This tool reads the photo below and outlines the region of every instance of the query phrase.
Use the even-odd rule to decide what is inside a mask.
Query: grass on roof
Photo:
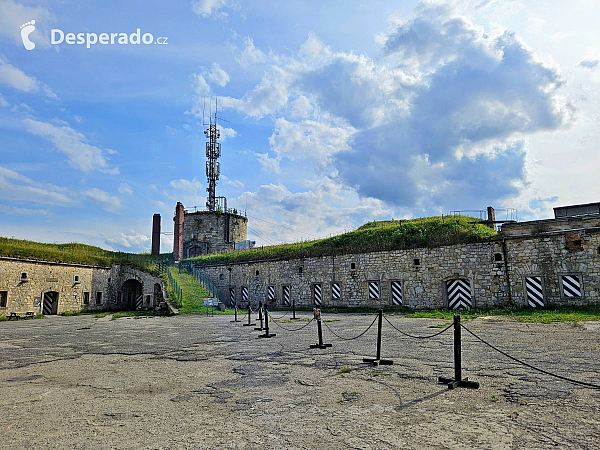
[[[115,263],[125,264],[149,271],[156,271],[159,261],[172,261],[172,254],[163,254],[158,257],[153,257],[149,254],[145,253],[140,254],[117,252],[102,249],[98,247],[78,243],[56,244],[44,243],[0,237],[0,256],[63,263],[70,263],[97,266],[109,266]]]
[[[327,256],[333,253],[337,255],[345,254],[395,250],[414,248],[436,247],[455,244],[479,242],[493,238],[496,234],[495,230],[485,225],[481,219],[464,216],[455,216],[445,217],[436,216],[412,220],[370,222],[353,231],[328,238],[304,242],[263,247],[242,251],[223,253],[187,259],[197,265],[240,262],[267,259],[288,259]]]

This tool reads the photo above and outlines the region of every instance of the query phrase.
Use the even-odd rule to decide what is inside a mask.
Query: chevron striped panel
[[[50,315],[54,313],[55,315],[56,308],[54,308],[54,303],[56,300],[57,294],[50,292],[46,292],[45,294],[44,292],[43,303],[43,309],[42,314],[45,315]]]
[[[322,285],[320,284],[314,284],[313,287],[313,295],[314,303],[317,307],[322,305]]]
[[[140,295],[136,300],[135,302],[136,306],[136,310],[138,310],[142,308],[143,306],[143,295]]]
[[[231,304],[235,304],[235,288],[233,287],[229,287],[229,291],[230,301]]]
[[[270,302],[274,302],[275,300],[275,286],[271,286],[268,286],[267,292],[268,296],[268,301]]]
[[[248,287],[246,286],[242,286],[241,289],[241,301],[244,302],[248,302]]]
[[[530,307],[545,307],[544,300],[542,282],[541,276],[532,276],[530,277],[526,277],[526,291],[528,303]]]
[[[581,286],[580,279],[578,275],[561,275],[562,282],[563,296],[573,298],[582,298],[582,291]]]
[[[331,298],[335,300],[337,300],[341,298],[341,284],[337,282],[333,282],[331,285]]]
[[[371,299],[379,299],[380,295],[379,282],[375,281],[369,281],[368,284],[368,298]]]
[[[447,282],[448,305],[449,309],[467,308],[472,307],[471,289],[469,281],[465,279],[455,279]]]
[[[290,286],[282,286],[282,299],[283,303],[285,306],[289,306],[290,304]]]
[[[401,282],[399,281],[392,281],[391,284],[391,295],[392,305],[395,306],[402,306],[403,301],[402,290]]]

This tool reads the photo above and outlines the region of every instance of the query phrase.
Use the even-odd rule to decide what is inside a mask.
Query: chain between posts
[[[288,331],[293,332],[301,330],[309,325],[314,319],[309,320],[306,324],[298,328],[294,329],[289,329],[282,326],[272,318],[273,317],[269,315],[269,316],[273,321],[276,325],[284,330]]]
[[[328,322],[323,321],[323,322],[328,329],[332,334],[340,339],[345,340],[352,340],[357,339],[364,335],[373,325],[377,319],[378,318],[376,315],[372,322],[365,331],[356,336],[351,338],[347,338],[339,335],[332,330],[327,323]]]
[[[407,333],[402,331],[395,326],[388,320],[386,316],[384,316],[384,318],[388,323],[390,326],[403,335],[410,338],[419,339],[427,339],[435,337],[440,335],[446,331],[453,327],[453,323],[452,323],[442,330],[441,331],[431,335],[421,336],[411,335]]]
[[[600,389],[600,385],[598,385],[577,380],[566,377],[546,371],[516,358],[499,349],[478,336],[463,325],[461,324],[462,328],[478,340],[491,348],[501,354],[514,361],[527,367],[547,375],[572,383],[581,385],[595,389]]]

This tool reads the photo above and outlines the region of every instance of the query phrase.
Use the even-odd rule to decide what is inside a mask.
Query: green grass
[[[592,306],[590,307],[572,307],[548,308],[542,309],[509,307],[501,308],[487,308],[463,310],[459,312],[462,320],[470,320],[477,317],[496,316],[500,316],[512,321],[531,323],[579,322],[586,321],[595,321],[600,320],[600,306]],[[413,318],[434,318],[452,320],[453,316],[455,312],[447,310],[424,310],[420,311],[416,311],[406,314],[406,317]]]
[[[140,318],[149,317],[166,316],[165,313],[156,312],[153,310],[148,311],[123,311],[115,312],[110,320],[115,320],[119,318],[127,317]]]
[[[156,272],[160,261],[172,261],[172,254],[163,254],[158,257],[153,257],[146,253],[140,254],[114,252],[97,247],[78,243],[56,244],[44,243],[0,237],[0,256],[66,263],[71,263],[98,266],[109,266],[115,263],[131,265],[147,271]]]
[[[213,308],[204,306],[203,302],[205,298],[211,298],[211,294],[199,283],[193,275],[183,272],[179,273],[177,269],[172,269],[171,273],[173,277],[179,285],[182,291],[182,304],[178,311],[182,314],[207,314],[207,308],[210,315],[213,311]],[[214,307],[214,314],[234,314],[234,309],[227,309],[223,312]],[[175,296],[167,280],[168,287],[167,292],[173,302]]]
[[[328,256],[333,253],[338,255],[344,254],[426,247],[436,247],[455,244],[485,241],[496,236],[496,231],[482,223],[481,219],[464,216],[439,217],[439,216],[403,221],[392,221],[372,222],[364,225],[356,230],[329,238],[293,244],[286,244],[257,248],[244,251],[224,253],[187,259],[197,265],[224,263],[231,263],[267,259],[289,259]]]

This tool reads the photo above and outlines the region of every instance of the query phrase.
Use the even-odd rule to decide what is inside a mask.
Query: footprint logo
[[[31,21],[21,25],[21,35],[24,47],[28,50],[32,50],[35,48],[35,44],[29,40],[29,36],[35,29],[35,20],[31,20]]]

